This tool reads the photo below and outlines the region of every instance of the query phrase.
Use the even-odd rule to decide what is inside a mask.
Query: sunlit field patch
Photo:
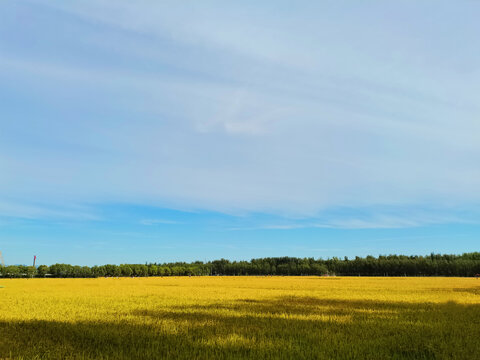
[[[396,278],[246,277],[167,277],[157,278],[43,279],[0,279],[0,357],[18,359],[151,359],[272,358],[295,359],[333,358],[404,359],[480,359],[480,280],[465,278]]]

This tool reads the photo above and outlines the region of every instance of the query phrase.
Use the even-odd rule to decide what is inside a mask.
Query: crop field
[[[480,280],[468,278],[264,277],[158,277],[152,278],[46,279],[0,279],[0,359],[239,359],[243,358],[268,359],[480,359]]]

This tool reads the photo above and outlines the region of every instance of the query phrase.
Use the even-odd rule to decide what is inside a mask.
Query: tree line
[[[327,259],[284,257],[277,257],[253,259],[249,261],[231,261],[224,259],[206,262],[197,261],[190,263],[183,262],[167,263],[131,264],[91,266],[77,266],[66,264],[41,265],[37,267],[20,265],[0,266],[0,276],[7,278],[34,277],[77,278],[171,276],[198,276],[221,275],[239,276],[246,275],[267,275],[290,276],[313,275],[322,276],[326,275],[355,276],[451,276],[470,277],[480,273],[480,252],[473,252],[460,255],[451,255],[431,254],[426,256],[382,255],[377,257],[371,256],[339,259],[335,257]]]

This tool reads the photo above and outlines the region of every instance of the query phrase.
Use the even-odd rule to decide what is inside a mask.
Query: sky
[[[208,260],[223,258],[234,260],[273,256],[291,256],[320,258],[390,254],[460,253],[480,250],[480,49],[478,45],[480,1],[241,1],[117,1],[5,0],[0,3],[0,249],[7,264],[27,264],[37,254],[39,264],[66,263],[83,265]]]

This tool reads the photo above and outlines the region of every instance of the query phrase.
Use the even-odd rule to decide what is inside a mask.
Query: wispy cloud
[[[102,217],[94,211],[84,206],[77,205],[79,206],[72,205],[68,207],[63,204],[59,205],[47,204],[31,204],[15,201],[0,201],[0,217],[11,218],[29,219],[32,220],[36,219],[61,220],[86,221],[98,221],[102,219]]]
[[[392,208],[387,210],[383,209],[344,209],[335,213],[326,212],[317,218],[304,218],[297,219],[281,218],[276,220],[264,221],[254,225],[248,223],[243,226],[228,227],[228,231],[270,230],[322,229],[343,229],[350,230],[373,229],[401,229],[421,227],[442,224],[480,224],[478,213],[478,209],[470,209],[463,212],[463,216],[457,215],[463,211],[458,209],[455,211],[437,211],[432,209],[421,211],[417,209],[398,209]],[[458,214],[453,216],[451,212]]]
[[[176,225],[183,224],[183,222],[173,220],[165,219],[142,219],[141,221],[140,219],[140,224],[149,226],[154,225],[162,224],[169,225]]]

